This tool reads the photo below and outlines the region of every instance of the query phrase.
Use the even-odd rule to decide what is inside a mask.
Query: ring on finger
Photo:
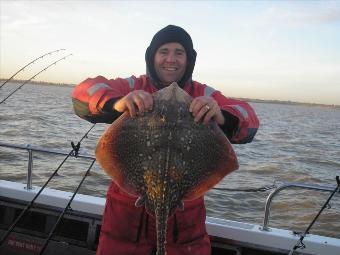
[[[205,107],[208,112],[210,110],[210,106],[207,104],[203,107]]]

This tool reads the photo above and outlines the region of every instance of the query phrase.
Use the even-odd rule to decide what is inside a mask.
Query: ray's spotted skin
[[[157,255],[167,254],[165,244],[168,217],[181,205],[183,200],[191,200],[201,196],[220,181],[225,176],[239,167],[234,150],[226,137],[213,120],[206,125],[195,121],[189,109],[192,98],[175,83],[173,84],[153,94],[153,109],[142,116],[132,117],[125,113],[111,125],[101,138],[96,148],[96,158],[106,173],[112,178],[115,183],[125,191],[136,196],[136,206],[145,206],[147,212],[156,217],[157,241]]]

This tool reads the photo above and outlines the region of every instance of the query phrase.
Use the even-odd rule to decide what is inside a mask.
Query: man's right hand
[[[114,109],[119,112],[121,112],[128,111],[131,117],[136,117],[137,113],[142,115],[147,111],[152,110],[153,104],[153,99],[151,94],[143,90],[136,90],[131,92],[119,100],[114,104]]]

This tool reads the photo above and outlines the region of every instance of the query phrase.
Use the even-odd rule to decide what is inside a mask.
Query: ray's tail
[[[168,212],[165,210],[163,210],[159,209],[161,210],[156,210],[156,221],[157,241],[157,251],[156,255],[166,255],[166,240],[167,224]]]

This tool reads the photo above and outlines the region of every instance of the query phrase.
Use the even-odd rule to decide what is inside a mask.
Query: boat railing
[[[66,156],[70,154],[59,150],[55,150],[43,148],[35,146],[31,146],[30,144],[22,145],[18,145],[0,142],[0,147],[5,147],[13,149],[24,150],[28,151],[28,159],[27,178],[27,182],[26,189],[32,189],[32,181],[33,161],[33,152],[37,152],[50,154],[57,155],[64,155]],[[87,159],[92,160],[96,159],[93,156],[81,154],[74,154],[74,153],[69,156],[74,157]]]
[[[266,200],[265,207],[265,211],[264,216],[263,225],[261,229],[265,231],[269,231],[270,229],[268,226],[269,223],[270,207],[274,197],[281,191],[287,189],[291,188],[296,189],[302,189],[315,190],[323,192],[333,192],[335,188],[335,186],[326,186],[314,184],[294,183],[283,183],[275,188],[268,196]]]
[[[293,188],[315,190],[325,192],[332,192],[335,187],[333,186],[324,186],[315,184],[293,183],[284,183],[277,186],[268,196],[266,200],[263,224],[264,225],[260,228],[264,231],[268,231],[271,229],[268,227],[269,221],[270,211],[270,207],[274,197],[281,191],[286,189]],[[28,151],[28,161],[27,178],[27,182],[26,189],[32,189],[32,182],[33,160],[33,152],[37,152],[58,155],[68,155],[69,153],[58,150],[47,149],[35,146],[31,146],[30,144],[24,145],[17,145],[6,143],[0,142],[0,147],[5,147],[15,149],[24,150]],[[69,155],[73,157],[88,159],[92,160],[96,159],[93,156],[81,154],[73,154]]]

